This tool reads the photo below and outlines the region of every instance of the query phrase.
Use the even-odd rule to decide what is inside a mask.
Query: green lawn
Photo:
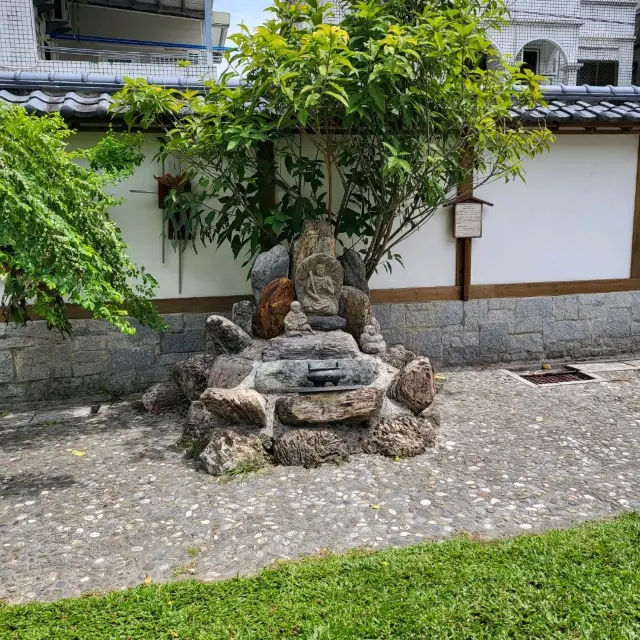
[[[104,596],[61,601],[48,605],[0,606],[0,638],[57,640],[130,639],[270,639],[274,638],[341,639],[530,638],[640,638],[640,515],[630,514],[611,521],[583,526],[572,530],[490,543],[458,539],[439,544],[429,543],[405,549],[327,557],[286,564],[264,571],[255,577],[208,584],[190,582],[145,586]]]

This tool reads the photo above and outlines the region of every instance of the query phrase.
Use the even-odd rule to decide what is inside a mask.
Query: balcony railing
[[[74,47],[50,46],[39,46],[39,56],[45,65],[63,72],[87,71],[97,73],[115,73],[121,75],[140,76],[153,75],[215,78],[216,64],[220,62],[221,56],[219,52],[213,53],[213,64],[208,64],[206,51],[202,50],[173,48],[169,51],[158,50],[154,51],[141,51],[116,49],[94,49]]]

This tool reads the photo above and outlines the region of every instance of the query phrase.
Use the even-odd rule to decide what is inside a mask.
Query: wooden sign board
[[[455,205],[454,212],[454,238],[478,238],[482,237],[482,218],[483,204],[476,202],[462,202]]]

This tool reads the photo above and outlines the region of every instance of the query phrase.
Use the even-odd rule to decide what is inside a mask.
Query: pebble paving
[[[356,456],[347,464],[310,470],[280,467],[229,479],[216,479],[202,472],[176,448],[183,418],[179,413],[145,415],[133,402],[103,406],[95,417],[84,408],[10,415],[0,419],[0,599],[8,603],[42,601],[130,587],[149,580],[156,582],[192,578],[211,580],[252,573],[273,561],[331,550],[338,552],[357,547],[380,548],[440,539],[462,532],[481,537],[497,537],[557,528],[640,508],[640,371],[603,372],[604,382],[541,388],[530,387],[501,370],[451,372],[438,399],[443,420],[436,449],[415,459],[396,461],[373,456]]]

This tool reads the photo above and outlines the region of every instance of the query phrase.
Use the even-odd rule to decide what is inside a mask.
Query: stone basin
[[[337,363],[339,369],[343,376],[340,380],[337,389],[343,386],[363,386],[370,385],[375,380],[379,373],[380,363],[374,358],[364,356],[357,358],[342,359],[329,361],[325,360],[279,360],[260,363],[257,368],[255,379],[255,389],[259,392],[265,394],[271,394],[292,392],[301,387],[314,387],[308,378],[310,364],[312,369],[318,369],[329,365],[333,366]]]

